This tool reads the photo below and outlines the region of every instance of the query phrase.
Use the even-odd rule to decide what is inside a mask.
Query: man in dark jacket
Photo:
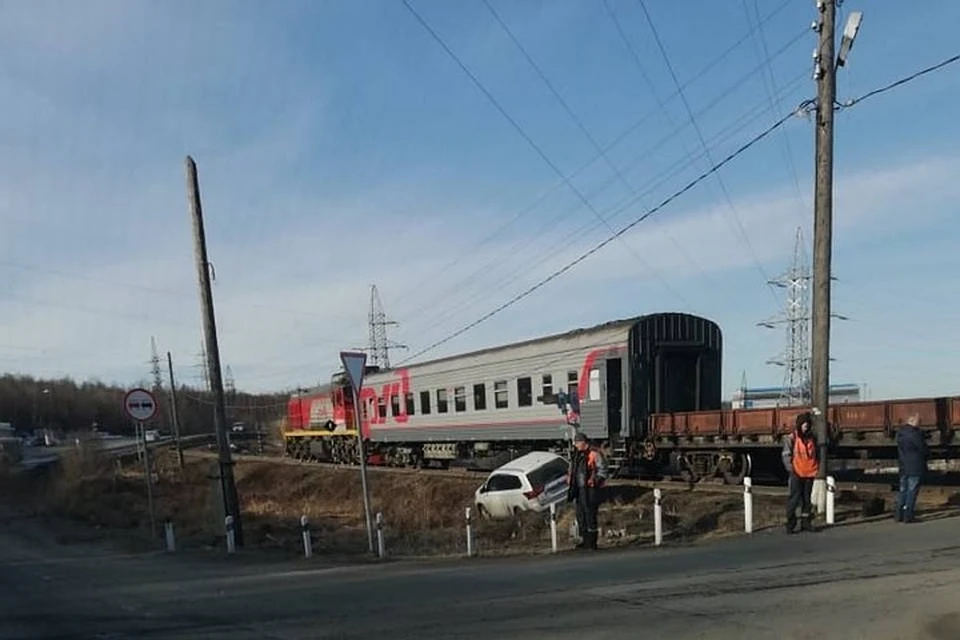
[[[899,474],[899,491],[896,504],[895,520],[908,523],[914,520],[915,507],[922,477],[927,470],[928,449],[925,440],[925,434],[919,427],[919,414],[913,414],[907,420],[906,424],[899,429],[896,437],[898,452]]]
[[[592,446],[584,433],[577,433],[574,439],[574,449],[568,479],[568,502],[576,501],[576,512],[578,528],[582,542],[577,545],[578,549],[597,549],[599,528],[598,523],[598,512],[602,497],[601,493],[607,476],[607,470],[605,460],[598,448]]]

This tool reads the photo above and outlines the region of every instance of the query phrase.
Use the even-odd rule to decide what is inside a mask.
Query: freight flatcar
[[[494,467],[517,455],[533,450],[563,451],[568,446],[572,425],[607,445],[614,468],[630,462],[637,443],[645,442],[648,420],[652,413],[715,410],[721,407],[722,336],[719,326],[705,318],[679,313],[660,313],[606,323],[589,328],[383,371],[369,370],[360,397],[360,424],[371,464]],[[347,463],[358,462],[354,412],[345,379],[339,373],[330,384],[290,399],[288,427],[284,434],[288,455]],[[559,412],[557,398],[571,398]]]
[[[798,413],[809,411],[810,407],[778,407],[770,408],[652,414],[647,438],[648,446],[670,452],[670,469],[691,482],[723,473],[728,481],[735,481],[756,470],[762,473],[782,475],[778,454],[783,437],[792,431]],[[827,408],[829,467],[831,471],[878,469],[895,465],[897,454],[895,437],[897,428],[905,423],[910,416],[916,415],[928,442],[932,458],[949,461],[959,453],[957,438],[960,433],[960,397],[934,397],[930,398],[911,398],[841,404]]]

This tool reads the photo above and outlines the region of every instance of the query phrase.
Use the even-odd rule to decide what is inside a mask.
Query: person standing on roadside
[[[598,511],[602,500],[601,491],[607,476],[607,467],[602,453],[592,445],[583,433],[578,433],[573,437],[574,449],[568,479],[568,502],[576,501],[576,514],[578,529],[582,541],[576,548],[596,550],[598,541]]]
[[[914,413],[898,431],[896,438],[898,453],[899,479],[899,491],[897,497],[894,519],[899,522],[909,523],[914,521],[915,508],[923,475],[927,472],[928,450],[924,433],[919,427],[919,415]]]
[[[788,534],[794,533],[796,525],[796,509],[801,506],[801,531],[812,531],[811,520],[812,503],[811,498],[814,481],[819,470],[819,461],[817,443],[812,430],[812,416],[809,411],[797,415],[794,431],[785,438],[781,454],[784,466],[789,476],[789,496],[787,504],[787,518],[786,529]]]

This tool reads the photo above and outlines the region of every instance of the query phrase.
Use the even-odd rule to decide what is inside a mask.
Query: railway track
[[[732,485],[703,481],[695,483],[665,479],[612,479],[606,485],[618,488],[658,488],[666,492],[698,492],[720,494],[743,494],[743,485]],[[896,477],[879,477],[868,479],[840,479],[837,483],[837,491],[878,497],[893,496],[896,492]],[[368,471],[372,473],[406,474],[440,476],[462,479],[475,478],[479,483],[489,472],[463,468],[445,469],[425,469],[377,466],[367,466]],[[310,469],[323,469],[353,473],[358,471],[358,466],[318,462],[311,462],[286,457],[234,454],[233,458],[238,461],[280,464]],[[920,494],[926,498],[937,498],[951,501],[955,499],[960,506],[960,481],[956,478],[935,478],[924,484]],[[784,482],[780,479],[759,477],[753,479],[752,492],[756,495],[786,497],[788,492]],[[214,460],[218,457],[216,453],[196,450],[186,450],[185,456]]]

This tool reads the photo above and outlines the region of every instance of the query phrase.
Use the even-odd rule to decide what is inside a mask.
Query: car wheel
[[[483,505],[477,504],[476,506],[479,517],[484,520],[491,520],[491,515]]]

